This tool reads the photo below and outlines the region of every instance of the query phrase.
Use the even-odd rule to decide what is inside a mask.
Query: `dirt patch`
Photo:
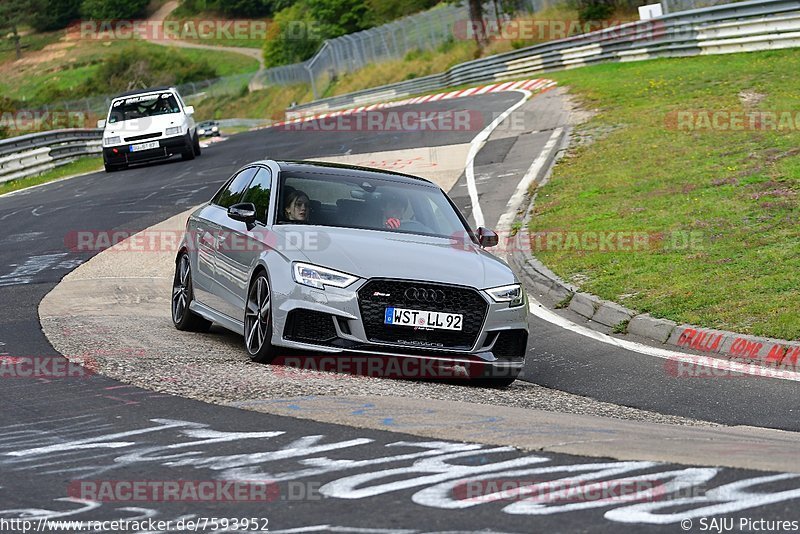
[[[767,95],[763,93],[760,93],[750,89],[744,90],[738,93],[738,96],[743,105],[747,107],[754,107],[761,103],[765,99]]]

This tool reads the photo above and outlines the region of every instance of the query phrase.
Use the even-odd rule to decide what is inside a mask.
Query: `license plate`
[[[385,311],[385,317],[384,324],[447,330],[462,330],[463,315],[458,314],[430,311],[425,311],[388,307]]]
[[[152,141],[154,142],[149,142],[131,145],[130,146],[130,151],[133,152],[147,150],[157,148],[159,148],[159,141]]]

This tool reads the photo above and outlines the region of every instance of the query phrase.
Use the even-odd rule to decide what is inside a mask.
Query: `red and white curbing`
[[[428,102],[507,91],[522,90],[533,92],[537,91],[541,92],[556,85],[555,81],[547,79],[533,79],[527,80],[499,83],[454,91],[429,95],[385,103],[381,103],[314,115],[309,115],[297,117],[290,120],[275,122],[270,126],[280,126],[286,124],[294,124],[324,118],[334,117],[378,109],[382,109],[407,105],[419,104]]]

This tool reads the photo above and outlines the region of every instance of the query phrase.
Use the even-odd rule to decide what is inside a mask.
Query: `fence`
[[[793,0],[752,0],[679,13],[645,21],[639,21],[560,40],[554,41],[456,65],[444,73],[319,100],[295,107],[290,111],[295,114],[308,114],[346,108],[418,94],[442,88],[491,81],[497,81],[538,74],[544,71],[577,67],[604,61],[633,61],[659,57],[679,57],[703,54],[717,54],[794,47],[800,46],[800,2]]]

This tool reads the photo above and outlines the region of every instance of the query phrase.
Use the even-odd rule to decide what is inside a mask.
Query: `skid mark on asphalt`
[[[83,260],[79,259],[65,259],[70,253],[56,253],[28,257],[22,265],[10,265],[14,269],[10,272],[0,276],[0,287],[6,286],[27,284],[33,282],[36,275],[47,270],[71,270],[81,264]]]

